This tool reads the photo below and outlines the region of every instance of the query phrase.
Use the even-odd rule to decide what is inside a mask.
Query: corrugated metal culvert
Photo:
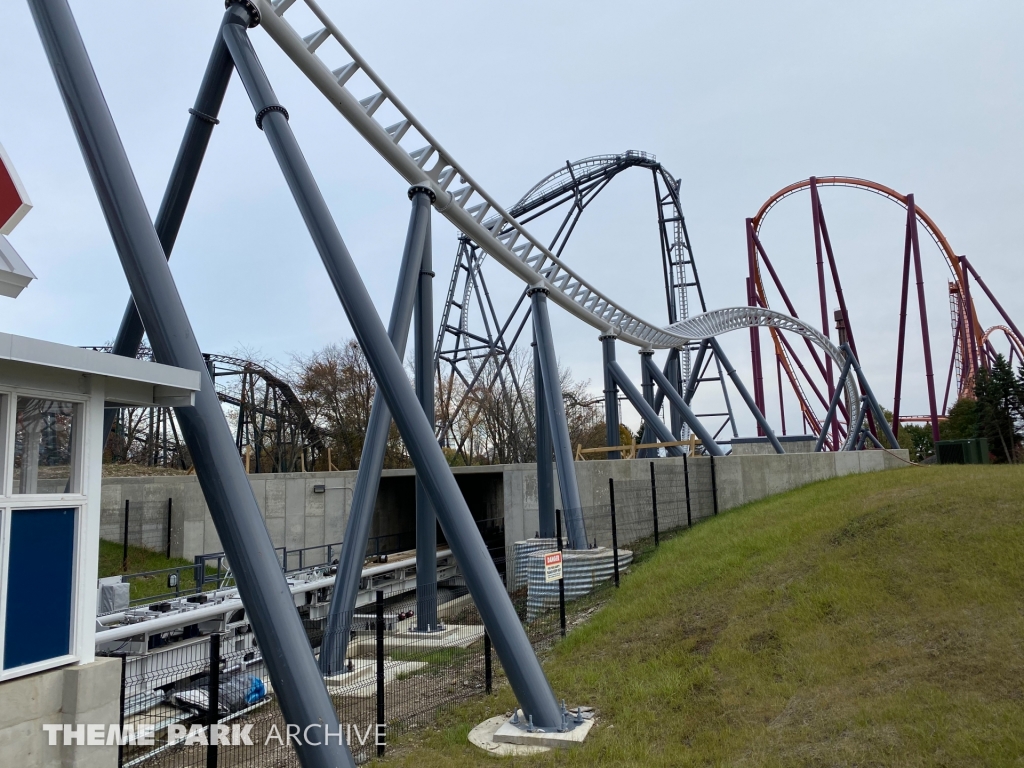
[[[611,548],[600,547],[586,550],[564,550],[563,555],[563,579],[565,583],[565,601],[577,599],[591,592],[599,584],[612,578],[614,573],[613,552]],[[533,551],[526,555],[528,588],[527,603],[527,620],[531,620],[545,610],[559,608],[559,586],[557,581],[545,582],[544,553],[558,550],[556,546],[546,549]],[[632,551],[619,548],[618,555],[620,573],[632,560]]]

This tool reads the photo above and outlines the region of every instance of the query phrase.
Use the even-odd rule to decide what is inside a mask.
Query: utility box
[[[989,464],[989,453],[988,440],[984,438],[938,441],[936,445],[936,454],[939,464]]]

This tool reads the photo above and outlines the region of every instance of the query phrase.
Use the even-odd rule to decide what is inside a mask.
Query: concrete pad
[[[411,631],[415,625],[415,618],[396,622],[396,632],[385,632],[384,644],[386,651],[429,650],[447,648],[465,648],[483,638],[485,631],[483,625],[446,625],[444,630],[425,633]],[[353,653],[363,650],[374,650],[376,641],[373,633],[358,635],[350,644]]]
[[[494,741],[494,733],[507,722],[508,718],[502,714],[484,721],[473,728],[468,735],[470,743],[482,749],[489,754],[499,757],[532,755],[550,751],[550,747],[513,744]]]
[[[512,718],[508,718],[495,732],[492,738],[496,743],[512,744],[526,746],[556,748],[568,748],[582,743],[593,726],[593,710],[588,708],[587,712],[583,714],[583,722],[577,725],[571,715],[568,720],[569,730],[562,732],[556,730],[536,728],[530,733],[528,722],[523,716],[522,710],[517,710],[518,722],[514,723]]]
[[[352,696],[362,698],[368,698],[376,695],[376,659],[352,659],[354,670],[325,678],[329,694],[333,696]],[[427,666],[426,662],[409,662],[384,659],[385,687],[403,675],[409,675]]]

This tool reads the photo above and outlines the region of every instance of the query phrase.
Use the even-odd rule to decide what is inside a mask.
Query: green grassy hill
[[[516,764],[544,765],[929,766],[1024,765],[1024,469],[986,466],[917,468],[827,481],[730,511],[664,543],[654,556],[633,570],[605,607],[552,651],[545,666],[558,697],[597,707],[600,721],[584,746],[571,752],[516,759]],[[399,743],[390,762],[419,768],[481,765],[493,760],[466,743],[468,728],[487,717],[511,709],[514,701],[506,686],[496,696],[474,702],[445,719],[440,727]]]

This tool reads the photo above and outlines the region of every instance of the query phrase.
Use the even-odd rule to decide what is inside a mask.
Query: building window
[[[27,509],[11,510],[8,565],[5,582],[6,612],[4,623],[3,666],[5,670],[70,654],[74,582],[76,509]]]
[[[75,435],[77,406],[73,403],[41,398],[18,396],[15,418],[15,437],[13,471],[13,494],[55,494],[75,492],[74,483]]]

